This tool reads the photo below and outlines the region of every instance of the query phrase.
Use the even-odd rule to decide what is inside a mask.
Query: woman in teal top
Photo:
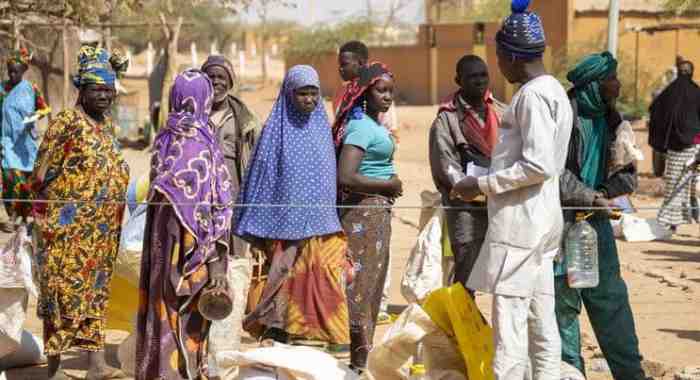
[[[348,251],[355,268],[354,279],[347,289],[350,319],[351,364],[359,373],[366,367],[367,355],[371,348],[385,280],[387,276],[391,233],[391,203],[402,194],[402,184],[396,175],[393,159],[395,144],[387,129],[379,123],[379,114],[387,111],[393,102],[394,77],[382,63],[376,63],[361,69],[360,76],[343,99],[333,133],[340,138],[339,181],[342,189],[341,204],[352,206],[368,206],[364,208],[341,209],[341,221],[348,238]]]

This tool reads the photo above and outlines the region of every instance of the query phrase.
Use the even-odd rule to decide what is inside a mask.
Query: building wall
[[[639,33],[639,85],[640,91],[647,89],[646,93],[639,94],[647,98],[650,94],[648,90],[659,81],[663,74],[675,64],[675,58],[678,54],[700,66],[700,33],[696,30],[680,30],[682,31],[661,32],[651,35],[647,33]],[[635,56],[636,33],[624,30],[636,26],[642,27],[670,23],[700,23],[700,17],[696,16],[682,17],[672,17],[664,15],[625,12],[621,14],[620,26],[619,53],[622,59],[633,65]],[[605,46],[607,39],[607,15],[600,12],[577,13],[574,20],[571,46],[578,46],[579,49],[598,44],[601,48]],[[696,73],[696,80],[700,78]]]
[[[468,54],[487,55],[487,49],[482,45],[474,45],[475,24],[442,24],[431,27],[424,25],[419,30],[417,45],[407,46],[370,47],[370,60],[380,61],[388,65],[396,77],[396,98],[399,103],[422,105],[434,103],[431,95],[433,88],[431,66],[435,62],[436,92],[438,102],[456,90],[455,77],[455,65],[462,56]],[[315,67],[321,78],[323,95],[332,96],[341,86],[337,65],[337,53],[328,53],[314,59],[292,59],[285,62],[286,68],[299,64],[309,64]]]

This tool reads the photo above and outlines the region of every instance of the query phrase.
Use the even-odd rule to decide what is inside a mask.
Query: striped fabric
[[[664,176],[665,188],[665,196],[662,208],[659,212],[657,219],[662,224],[669,227],[692,223],[693,219],[693,212],[689,208],[697,205],[694,199],[695,195],[695,184],[697,180],[695,177],[688,181],[688,176],[696,176],[698,172],[686,170],[686,164],[697,155],[699,146],[695,145],[691,147],[680,151],[669,150],[666,158],[666,168]]]

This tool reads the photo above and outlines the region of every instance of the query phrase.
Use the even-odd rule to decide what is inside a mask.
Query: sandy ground
[[[644,243],[617,242],[623,267],[623,275],[628,285],[642,352],[651,370],[649,374],[658,379],[672,379],[673,369],[700,364],[700,316],[697,309],[700,304],[700,236],[697,225],[683,227],[673,240]],[[399,174],[404,184],[405,195],[397,202],[397,206],[420,206],[420,193],[424,190],[434,190],[427,162],[427,132],[436,111],[436,107],[399,107],[398,112],[402,125],[400,147],[396,157]],[[393,259],[391,269],[391,304],[394,311],[401,310],[406,304],[399,291],[402,273],[418,232],[414,226],[418,221],[419,209],[396,209],[394,217],[392,243]],[[259,115],[267,115],[276,96],[276,86],[269,86],[252,92],[244,93],[243,97]],[[583,322],[585,349],[589,366],[600,363],[600,352],[589,324],[584,315]],[[148,155],[145,151],[126,150],[125,154],[132,170],[132,175],[137,176],[147,171]],[[26,379],[45,379],[45,367],[9,370],[6,377],[11,380]],[[121,331],[109,331],[107,351],[110,364],[117,365],[116,347],[126,336]],[[73,377],[84,378],[85,359],[71,353],[66,358],[66,366]],[[661,199],[645,195],[634,197],[636,206],[658,206]],[[32,310],[26,324],[27,328],[40,336],[40,325]],[[477,302],[488,319],[490,312],[490,296],[480,295]],[[594,379],[611,379],[609,373],[589,369],[589,378]],[[647,159],[640,167],[642,172],[649,173],[651,156],[647,153]],[[645,187],[659,187],[655,180],[645,180]],[[645,211],[639,214],[653,218],[655,211]],[[642,142],[646,141],[646,134],[640,130],[638,138]],[[387,327],[380,327],[376,339],[380,338]],[[654,192],[647,189],[641,193]],[[5,235],[0,237],[3,241],[7,239]]]

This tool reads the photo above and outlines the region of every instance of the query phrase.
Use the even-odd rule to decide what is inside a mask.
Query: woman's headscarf
[[[359,74],[359,78],[350,84],[341,101],[333,127],[333,138],[336,148],[341,146],[344,133],[347,121],[353,118],[357,113],[352,110],[358,106],[357,101],[364,95],[366,91],[380,79],[393,79],[393,75],[386,65],[380,62],[373,62],[367,66],[360,68]]]
[[[526,59],[539,58],[543,56],[546,45],[545,34],[541,20],[536,13],[527,11],[531,0],[512,0],[511,6],[512,14],[505,19],[501,28],[497,33],[496,40],[498,49],[506,53],[515,59]]]
[[[585,184],[593,188],[597,188],[603,180],[606,164],[603,157],[603,151],[607,148],[609,129],[616,126],[609,126],[606,118],[608,107],[601,94],[601,83],[617,70],[617,60],[608,52],[586,56],[567,74],[567,78],[574,86],[574,92],[578,115],[578,121],[583,142],[583,160],[580,175]]]
[[[691,75],[679,73],[678,77],[660,94],[655,98],[650,107],[649,136],[649,143],[656,151],[665,152],[669,149],[680,150],[689,147],[694,144],[694,139],[700,132],[700,122],[698,113],[700,112],[700,88],[693,80]]]
[[[227,244],[232,214],[231,178],[225,163],[223,154],[208,123],[208,119],[213,100],[213,87],[207,76],[199,71],[191,70],[178,74],[171,89],[170,98],[170,112],[165,126],[155,138],[151,167],[151,189],[150,200],[155,195],[154,190],[162,193],[174,207],[181,223],[195,238],[197,243],[193,254],[188,256],[184,271],[185,275],[193,272],[201,265],[209,261],[216,252],[216,242]]]
[[[28,49],[24,48],[20,48],[19,50],[15,50],[11,51],[9,56],[7,60],[7,65],[14,64],[20,64],[26,66],[28,66],[32,59],[32,54]]]
[[[79,73],[73,76],[73,84],[78,89],[88,84],[100,84],[109,86],[114,88],[116,79],[127,70],[129,64],[128,59],[117,52],[114,52],[110,55],[105,49],[88,45],[81,46],[78,56]]]
[[[310,66],[301,65],[292,67],[285,77],[282,87],[254,151],[239,197],[238,203],[251,206],[237,208],[235,234],[244,238],[251,237],[280,240],[297,240],[340,232],[341,228],[336,209],[337,184],[336,160],[330,126],[323,103],[319,102],[315,110],[309,114],[299,112],[293,102],[294,91],[303,87],[312,86],[321,89],[317,72]]]

